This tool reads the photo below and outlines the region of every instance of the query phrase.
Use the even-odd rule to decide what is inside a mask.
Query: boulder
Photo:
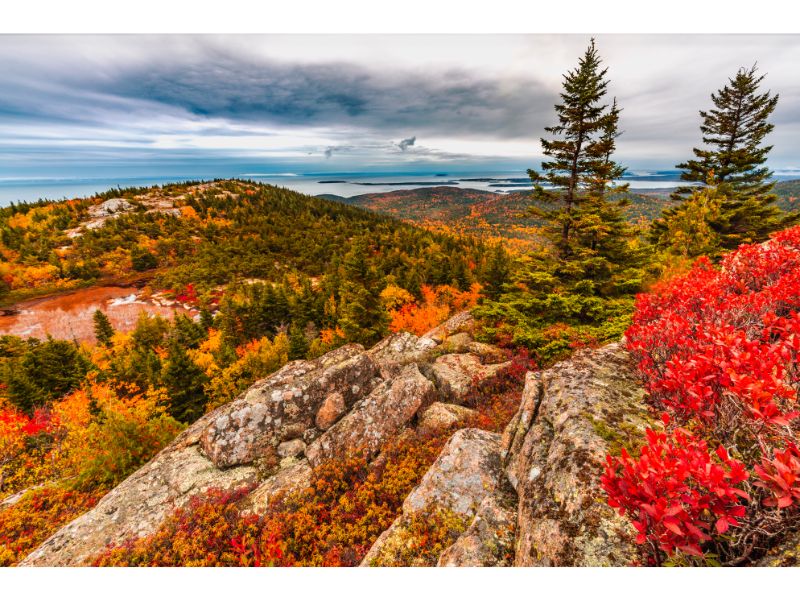
[[[306,443],[300,439],[294,439],[289,441],[279,444],[277,448],[277,453],[280,458],[285,458],[296,457],[304,454],[306,447]]]
[[[102,202],[102,203],[90,206],[87,210],[88,215],[93,218],[106,217],[125,212],[128,212],[134,209],[134,206],[127,200],[123,198],[112,198]]]
[[[491,495],[504,481],[500,450],[500,435],[476,429],[462,429],[455,433],[445,446],[437,459],[404,502],[401,514],[386,531],[381,534],[362,561],[362,566],[380,566],[397,565],[398,556],[408,541],[408,526],[411,519],[438,511],[443,511],[470,522],[485,498]]]
[[[438,402],[434,402],[420,415],[417,426],[417,430],[423,434],[427,434],[445,430],[457,423],[466,421],[471,417],[476,414],[476,411],[468,408],[453,404]]]
[[[445,338],[441,345],[444,352],[451,353],[463,353],[468,352],[469,347],[474,341],[471,335],[465,332],[460,332]]]
[[[471,524],[452,545],[443,551],[436,566],[443,567],[463,566],[468,567],[495,566],[510,566],[513,562],[516,521],[516,496],[501,485],[482,501]]]
[[[84,564],[111,544],[120,544],[129,539],[154,533],[174,510],[185,505],[193,495],[214,488],[231,490],[257,483],[258,475],[255,467],[245,466],[221,471],[199,452],[197,446],[182,447],[171,445],[102,498],[94,508],[63,527],[20,563],[27,566],[75,566]]]
[[[282,469],[262,483],[240,502],[239,506],[244,513],[260,513],[267,509],[272,501],[278,497],[301,491],[311,484],[312,470],[307,460],[302,460]]]
[[[422,338],[432,340],[438,343],[442,343],[445,339],[458,333],[467,333],[471,335],[475,329],[476,325],[474,318],[467,310],[456,314],[443,323],[424,334]]]
[[[341,459],[355,452],[365,452],[367,457],[372,457],[391,436],[399,432],[414,416],[419,408],[430,403],[434,400],[435,389],[432,383],[422,375],[415,364],[407,365],[392,381],[384,381],[365,398],[356,404],[348,414],[316,439],[305,451],[311,465],[316,466],[325,460],[334,459]]]
[[[628,520],[620,516],[603,501],[604,494],[599,484],[607,453],[643,437],[645,429],[650,423],[636,369],[628,353],[617,343],[599,349],[579,351],[574,357],[543,372],[528,374],[520,408],[503,434],[503,451],[507,474],[519,497],[515,566],[620,566],[630,564],[637,556],[633,529]]]
[[[457,404],[463,404],[468,400],[469,394],[477,389],[487,380],[497,375],[510,366],[510,362],[487,365],[482,364],[480,357],[474,354],[447,354],[437,358],[432,365],[431,373],[442,395],[447,401]]]
[[[508,354],[496,346],[476,341],[471,341],[465,351],[479,356],[483,364],[493,364],[508,361]]]
[[[347,406],[343,395],[339,392],[334,392],[326,397],[317,413],[315,420],[316,426],[323,431],[329,429],[347,410]]]
[[[349,407],[372,390],[379,381],[377,365],[361,346],[353,344],[341,347],[313,361],[296,361],[285,366],[272,376],[256,384],[236,400],[217,409],[206,419],[207,425],[200,435],[200,443],[203,451],[218,468],[252,463],[255,459],[276,460],[277,446],[282,442],[304,437],[304,433],[315,426],[316,417],[325,400],[337,393],[341,395],[345,405]]]
[[[428,362],[433,350],[439,344],[432,339],[419,337],[409,332],[399,332],[389,336],[371,348],[368,353],[379,367],[382,377],[388,379],[398,374],[404,366],[413,362]]]

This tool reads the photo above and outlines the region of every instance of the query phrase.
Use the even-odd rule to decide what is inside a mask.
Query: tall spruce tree
[[[545,233],[552,243],[557,261],[553,273],[562,281],[575,283],[582,282],[581,289],[589,293],[597,292],[610,293],[609,282],[613,275],[632,261],[626,238],[632,234],[621,210],[628,201],[621,194],[627,191],[627,186],[615,186],[613,182],[625,174],[625,168],[614,161],[620,110],[614,98],[611,107],[603,103],[609,83],[593,39],[576,67],[565,75],[560,103],[555,105],[558,121],[557,125],[544,129],[554,137],[541,140],[543,152],[550,160],[542,162],[542,173],[532,170],[528,172],[535,186],[534,195],[537,204],[531,208],[531,213],[545,222]]]
[[[203,415],[204,410],[207,399],[204,392],[204,385],[207,381],[206,375],[191,359],[186,351],[176,338],[169,340],[167,362],[162,377],[163,384],[167,389],[170,399],[168,410],[169,414],[179,421],[190,424]]]
[[[720,210],[707,224],[718,235],[720,246],[725,249],[732,249],[743,243],[763,241],[772,232],[796,222],[796,216],[783,213],[774,203],[777,197],[773,192],[772,172],[765,164],[772,145],[764,145],[764,138],[775,128],[769,119],[777,104],[779,96],[768,91],[760,93],[759,89],[765,77],[754,66],[749,69],[741,68],[724,87],[711,95],[714,108],[708,111],[700,111],[703,148],[693,148],[694,158],[678,165],[683,181],[712,185],[721,199]],[[682,204],[668,209],[653,224],[650,236],[652,241],[665,240],[665,232],[671,229],[668,221],[685,213],[683,204],[691,199],[697,187],[688,185],[677,188],[670,197]]]
[[[115,333],[115,331],[110,321],[105,313],[98,309],[93,314],[94,329],[95,337],[98,343],[104,346],[111,346],[111,341]]]

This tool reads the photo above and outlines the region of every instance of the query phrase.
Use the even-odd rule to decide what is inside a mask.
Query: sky
[[[590,40],[588,35],[288,35],[146,36],[0,36],[0,179],[120,175],[198,175],[300,172],[406,172],[515,170],[538,166],[543,128],[552,124],[563,73],[574,66]],[[597,35],[597,45],[611,80],[609,91],[623,108],[617,158],[631,170],[668,169],[688,157],[700,140],[698,110],[710,108],[710,95],[741,67],[758,63],[766,88],[779,93],[769,166],[782,173],[800,169],[800,36],[758,35]]]

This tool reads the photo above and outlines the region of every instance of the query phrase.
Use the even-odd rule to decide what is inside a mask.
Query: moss
[[[642,437],[642,432],[640,428],[628,422],[621,420],[612,427],[607,422],[590,417],[593,428],[595,433],[608,444],[608,450],[609,454],[618,456],[623,448],[632,456],[638,455],[639,450],[643,442]]]

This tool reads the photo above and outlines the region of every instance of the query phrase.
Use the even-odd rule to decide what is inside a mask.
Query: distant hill
[[[326,194],[319,197],[337,201],[451,233],[476,235],[485,239],[505,239],[522,248],[529,247],[537,242],[538,222],[525,214],[532,203],[530,191],[526,190],[504,194],[487,191],[442,186],[357,195],[349,198]],[[657,190],[650,192],[641,191],[629,193],[631,204],[626,210],[632,222],[643,218],[649,220],[656,217],[668,202],[668,190]]]
[[[430,228],[460,234],[477,235],[486,239],[505,239],[520,247],[527,247],[536,243],[538,230],[536,220],[525,215],[527,207],[533,204],[528,190],[504,194],[493,192],[444,186],[363,194],[347,198],[331,194],[321,194],[320,198],[337,201],[426,226]],[[631,204],[625,210],[631,222],[649,221],[658,217],[663,209],[672,204],[669,197],[672,190],[668,188],[656,189],[633,189],[627,194]],[[796,210],[800,205],[800,180],[777,182],[775,190],[779,197],[778,204],[785,210]]]

